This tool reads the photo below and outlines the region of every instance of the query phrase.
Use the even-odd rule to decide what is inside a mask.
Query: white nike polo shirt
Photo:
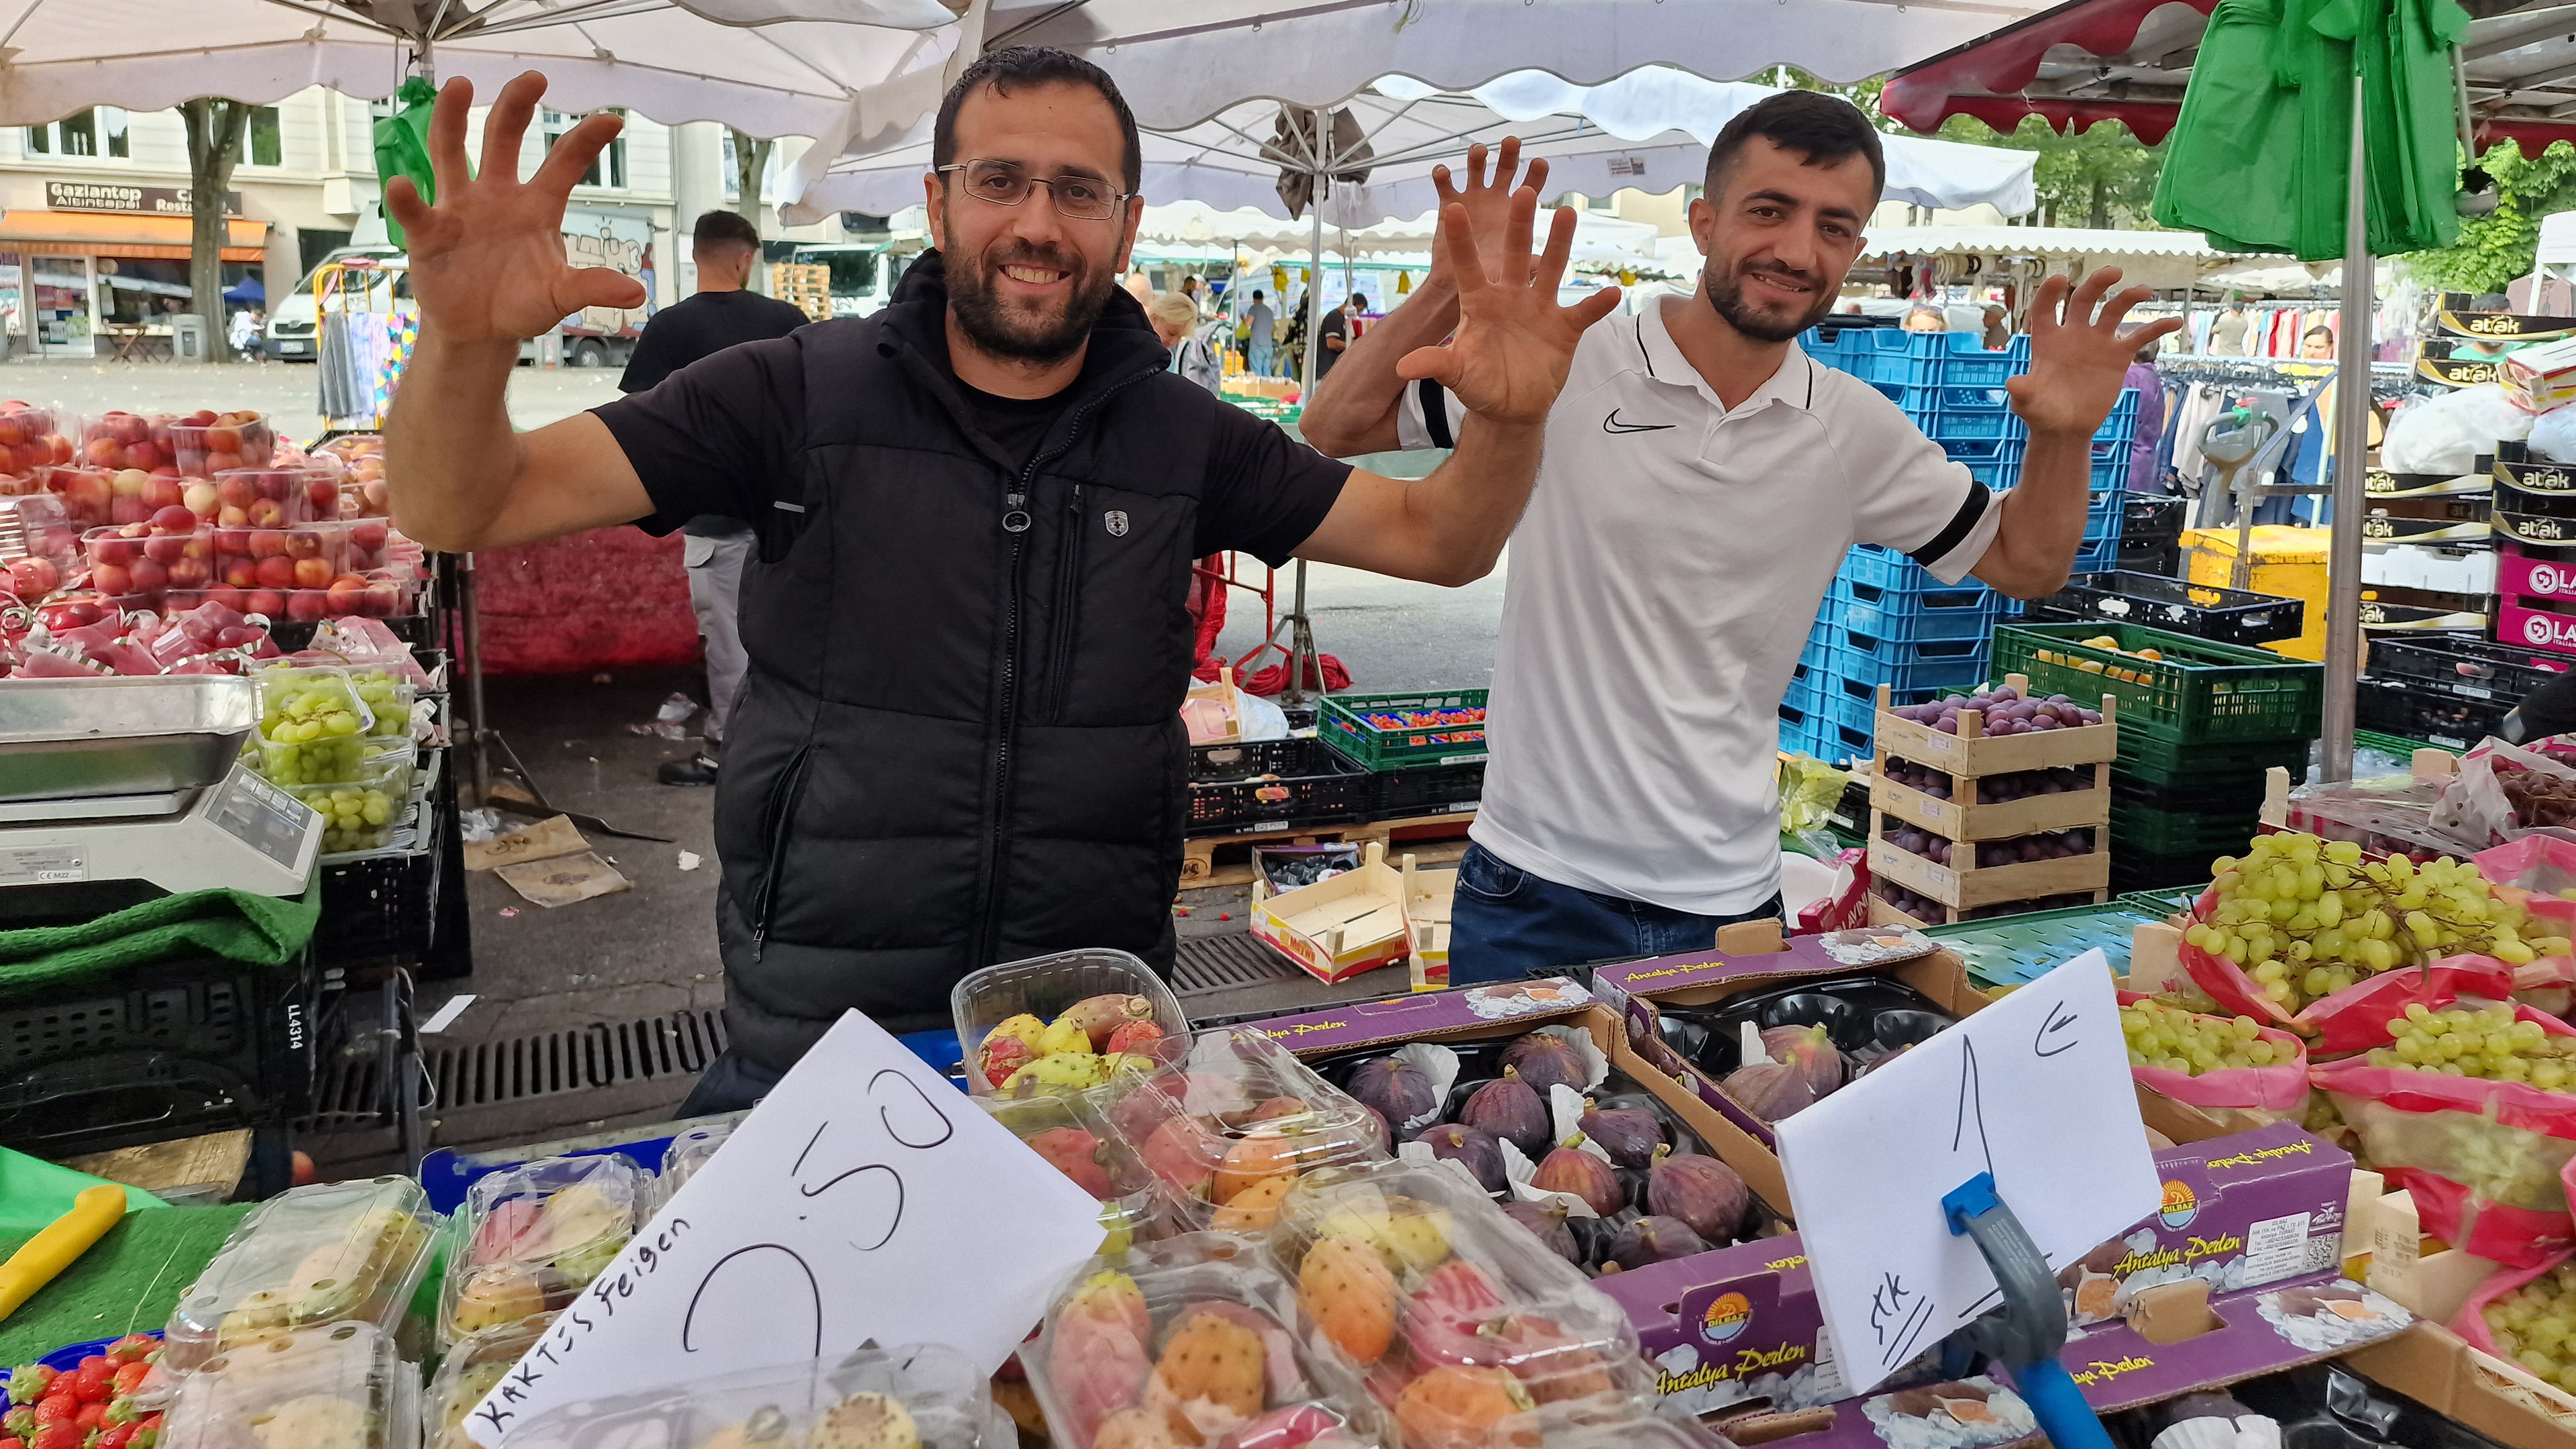
[[[1533,497],[1510,542],[1505,604],[1487,726],[1491,757],[1473,839],[1502,860],[1553,882],[1705,915],[1739,914],[1761,906],[1778,887],[1777,710],[1830,582],[1854,543],[1882,544],[1910,554],[1946,583],[1962,579],[1994,538],[1999,513],[1988,492],[1870,385],[1814,362],[1792,344],[1777,374],[1732,411],[1724,407],[1666,333],[1665,308],[1706,304],[1676,296],[1595,323],[1580,343],[1549,424]],[[1464,411],[1427,383],[1405,389],[1398,425],[1403,447],[1448,446]]]

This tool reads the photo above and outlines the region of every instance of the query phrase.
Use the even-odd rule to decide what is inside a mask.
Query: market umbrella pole
[[[1321,280],[1322,205],[1331,182],[1330,121],[1326,110],[1314,110],[1315,142],[1311,160],[1315,168],[1308,198],[1312,229],[1306,305],[1307,323],[1300,395],[1301,410],[1311,402],[1317,371],[1317,357],[1321,350],[1319,293]],[[1322,678],[1306,604],[1307,563],[1302,557],[1296,561],[1292,610],[1283,622],[1291,632],[1287,660],[1289,679],[1280,699],[1291,708],[1304,705],[1304,682],[1312,666],[1320,689]]]
[[[2321,778],[2332,783],[2351,779],[2356,713],[2356,676],[2360,667],[2362,526],[2366,510],[2364,490],[2372,376],[2373,268],[2367,244],[2363,82],[2357,74],[2352,81],[2352,133],[2337,361],[2335,458],[2328,560],[2328,618],[2322,682]]]

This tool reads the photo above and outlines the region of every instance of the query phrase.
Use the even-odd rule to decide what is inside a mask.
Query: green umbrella
[[[2471,17],[2453,0],[2220,0],[2206,29],[2158,185],[2152,215],[2163,225],[2204,231],[2221,248],[2290,254],[2308,262],[2343,257],[2352,119],[2351,77],[2362,77],[2369,251],[2384,256],[2447,246],[2457,238],[2454,89],[2451,56]]]
[[[436,89],[427,78],[415,75],[403,81],[397,93],[398,111],[373,123],[373,145],[381,185],[399,176],[411,178],[424,204],[435,202],[435,180],[425,141],[434,106]],[[384,219],[390,241],[397,246],[405,245],[404,232],[388,211]]]

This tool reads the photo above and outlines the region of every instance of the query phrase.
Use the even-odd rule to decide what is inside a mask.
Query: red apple
[[[249,524],[248,513],[243,507],[227,504],[221,507],[215,516],[215,521],[222,526],[236,528],[247,528]]]
[[[258,614],[273,620],[284,616],[286,602],[283,593],[269,588],[246,593],[242,609],[245,614]]]
[[[157,593],[166,587],[169,581],[167,569],[160,563],[147,557],[137,560],[127,568],[133,589],[138,592]]]
[[[86,541],[89,555],[93,563],[125,564],[140,556],[141,548],[140,543],[112,532],[94,536]]]
[[[350,542],[356,548],[372,552],[384,548],[388,537],[388,527],[383,521],[371,519],[361,519],[350,524],[348,534]]]
[[[264,529],[279,529],[287,522],[284,508],[278,500],[261,496],[251,503],[247,511],[247,518],[252,527]]]
[[[389,487],[381,478],[365,481],[360,488],[361,512],[368,515],[380,517],[388,515],[390,502]]]
[[[242,467],[245,461],[241,454],[227,450],[205,452],[199,462],[199,471],[207,474]]]
[[[46,442],[51,446],[53,463],[57,465],[67,464],[72,461],[75,453],[74,445],[68,437],[60,434],[52,434],[47,437]]]
[[[250,553],[252,534],[244,527],[218,527],[213,534],[213,542],[217,552],[228,555],[241,555]]]
[[[305,556],[296,559],[293,567],[294,581],[300,588],[315,589],[327,587],[333,578],[333,571],[328,561],[316,556]]]
[[[186,546],[192,540],[187,536],[167,534],[157,534],[144,541],[142,546],[144,556],[166,565],[176,561],[186,555]]]
[[[90,571],[90,584],[98,590],[109,595],[120,595],[132,591],[132,578],[127,568],[119,565],[94,562]]]
[[[217,421],[218,416],[212,409],[201,409],[175,421],[189,426],[202,427],[210,425]]]
[[[207,602],[219,604],[237,613],[242,612],[245,600],[243,589],[237,586],[218,585],[207,590]]]
[[[149,474],[140,493],[147,505],[156,510],[175,507],[184,507],[185,482],[178,477]]]
[[[366,593],[364,612],[368,617],[387,618],[397,615],[401,606],[401,595],[399,586],[393,582],[378,580],[369,583]]]
[[[313,517],[323,519],[337,518],[340,513],[340,486],[336,480],[326,475],[317,474],[306,478],[306,497]]]
[[[329,595],[323,589],[298,589],[287,597],[287,617],[294,622],[315,622],[326,616]]]
[[[323,538],[319,531],[308,528],[290,529],[286,535],[286,553],[291,557],[302,559],[317,557],[322,552]]]
[[[120,466],[124,456],[124,446],[112,437],[93,439],[85,445],[82,457],[91,465],[109,468]]]
[[[169,454],[153,442],[147,440],[128,444],[125,453],[125,467],[152,471],[171,461]]]
[[[255,528],[249,532],[249,553],[256,559],[287,555],[286,532],[280,528]]]
[[[197,515],[182,504],[174,502],[158,507],[148,521],[155,532],[174,535],[195,532],[198,522]]]
[[[257,563],[255,571],[256,582],[263,588],[281,590],[293,587],[296,577],[296,562],[280,555],[261,558]]]

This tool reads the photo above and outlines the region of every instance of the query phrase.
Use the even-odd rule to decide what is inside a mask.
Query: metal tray
[[[167,792],[209,785],[224,777],[260,718],[255,683],[245,678],[209,675],[169,677],[113,677],[90,680],[16,680],[0,683],[0,802]]]

